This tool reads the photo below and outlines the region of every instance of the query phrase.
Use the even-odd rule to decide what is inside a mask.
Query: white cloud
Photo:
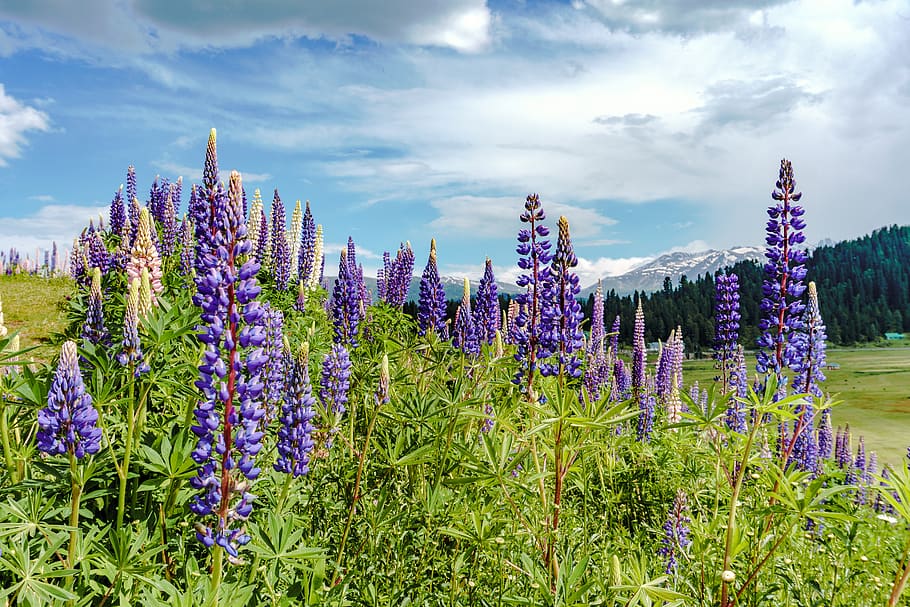
[[[50,204],[36,208],[32,214],[20,217],[0,217],[0,248],[5,249],[14,247],[23,252],[31,252],[37,247],[50,250],[52,242],[56,242],[62,254],[66,252],[84,227],[88,225],[90,219],[97,223],[99,214],[107,220],[109,208],[105,206],[90,207],[67,204]]]
[[[0,82],[0,167],[6,166],[9,160],[20,156],[22,147],[27,143],[25,135],[31,131],[48,131],[50,127],[49,119],[46,113],[29,106],[23,104],[11,96],[6,94],[4,85]]]
[[[185,182],[194,183],[202,183],[202,169],[185,166],[180,164],[165,160],[159,160],[152,163],[152,165],[168,173],[175,178],[182,176]],[[265,173],[243,172],[241,174],[244,184],[261,184],[272,180],[272,175]]]
[[[428,228],[434,233],[441,232],[462,234],[465,238],[514,236],[520,224],[518,218],[524,209],[524,200],[510,197],[457,196],[433,201],[429,204],[439,213],[438,217],[429,223]],[[597,235],[602,227],[616,224],[615,220],[602,214],[595,210],[556,202],[546,201],[543,205],[549,220],[548,225],[555,225],[555,220],[562,214],[569,219],[572,238]]]

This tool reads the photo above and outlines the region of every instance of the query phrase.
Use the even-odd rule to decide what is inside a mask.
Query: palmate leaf
[[[28,536],[21,535],[16,543],[8,547],[0,558],[0,569],[10,573],[14,581],[13,585],[0,591],[0,599],[10,597],[11,602],[16,601],[21,605],[38,605],[57,604],[78,598],[75,594],[59,585],[52,584],[49,580],[76,575],[76,570],[64,569],[56,554],[67,538],[66,534],[61,534],[47,543],[43,538],[35,540],[41,544],[42,548],[34,559],[30,556],[32,549]]]
[[[274,512],[270,512],[264,524],[260,525],[250,524],[252,539],[248,548],[259,558],[267,562],[284,563],[296,568],[302,567],[324,555],[324,551],[320,548],[312,548],[301,544],[304,530],[295,516],[278,517]]]

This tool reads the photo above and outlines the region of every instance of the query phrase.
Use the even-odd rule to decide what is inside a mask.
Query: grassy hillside
[[[0,301],[2,299],[5,324],[10,333],[19,330],[22,347],[39,346],[30,356],[35,359],[48,360],[53,356],[55,349],[50,342],[51,335],[62,331],[65,325],[61,304],[72,290],[72,281],[68,278],[45,279],[27,275],[0,276]]]
[[[898,463],[905,456],[907,447],[910,443],[910,348],[892,347],[883,348],[870,347],[845,349],[833,348],[828,350],[828,362],[840,364],[840,369],[827,369],[825,391],[841,402],[833,411],[834,425],[850,424],[855,443],[859,435],[864,435],[868,451],[877,451],[880,462]],[[696,379],[705,387],[714,377],[713,360],[688,361],[685,370],[687,385]]]

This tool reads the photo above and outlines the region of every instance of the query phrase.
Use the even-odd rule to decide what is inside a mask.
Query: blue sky
[[[552,224],[563,213],[570,221],[585,285],[672,249],[696,250],[762,242],[765,208],[781,156],[792,159],[807,211],[809,240],[852,238],[891,223],[910,223],[907,174],[910,138],[910,5],[909,0],[692,0],[685,2],[582,0],[567,2],[466,0],[289,2],[113,0],[0,0],[0,248],[47,246],[50,240],[67,243],[91,214],[104,211],[131,163],[136,165],[140,192],[146,195],[155,175],[199,181],[208,130],[217,127],[221,168],[241,170],[248,190],[259,187],[267,201],[277,186],[286,205],[308,198],[334,252],[351,234],[370,273],[383,253],[410,239],[422,268],[431,236],[437,237],[443,273],[479,275],[489,255],[502,278],[514,278],[517,219],[526,194],[538,191]]]

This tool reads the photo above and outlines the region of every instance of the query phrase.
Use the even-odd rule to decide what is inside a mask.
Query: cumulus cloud
[[[186,166],[166,160],[160,160],[152,163],[155,167],[167,172],[171,177],[175,178],[183,176],[184,182],[193,183],[202,183],[202,170],[200,169]],[[259,184],[267,182],[272,179],[272,175],[265,173],[244,172],[241,173],[244,183]]]
[[[760,13],[764,9],[789,3],[793,0],[689,0],[685,2],[667,2],[659,0],[639,0],[635,2],[627,2],[623,0],[587,0],[575,3],[576,8],[591,7],[609,27],[634,32],[651,32],[655,31],[683,35],[692,35],[725,29],[755,25],[762,20]]]
[[[27,143],[25,135],[31,131],[48,131],[50,127],[50,122],[47,114],[37,109],[24,104],[11,96],[6,94],[4,85],[0,82],[0,167],[7,166],[9,160],[20,156],[22,147]]]

